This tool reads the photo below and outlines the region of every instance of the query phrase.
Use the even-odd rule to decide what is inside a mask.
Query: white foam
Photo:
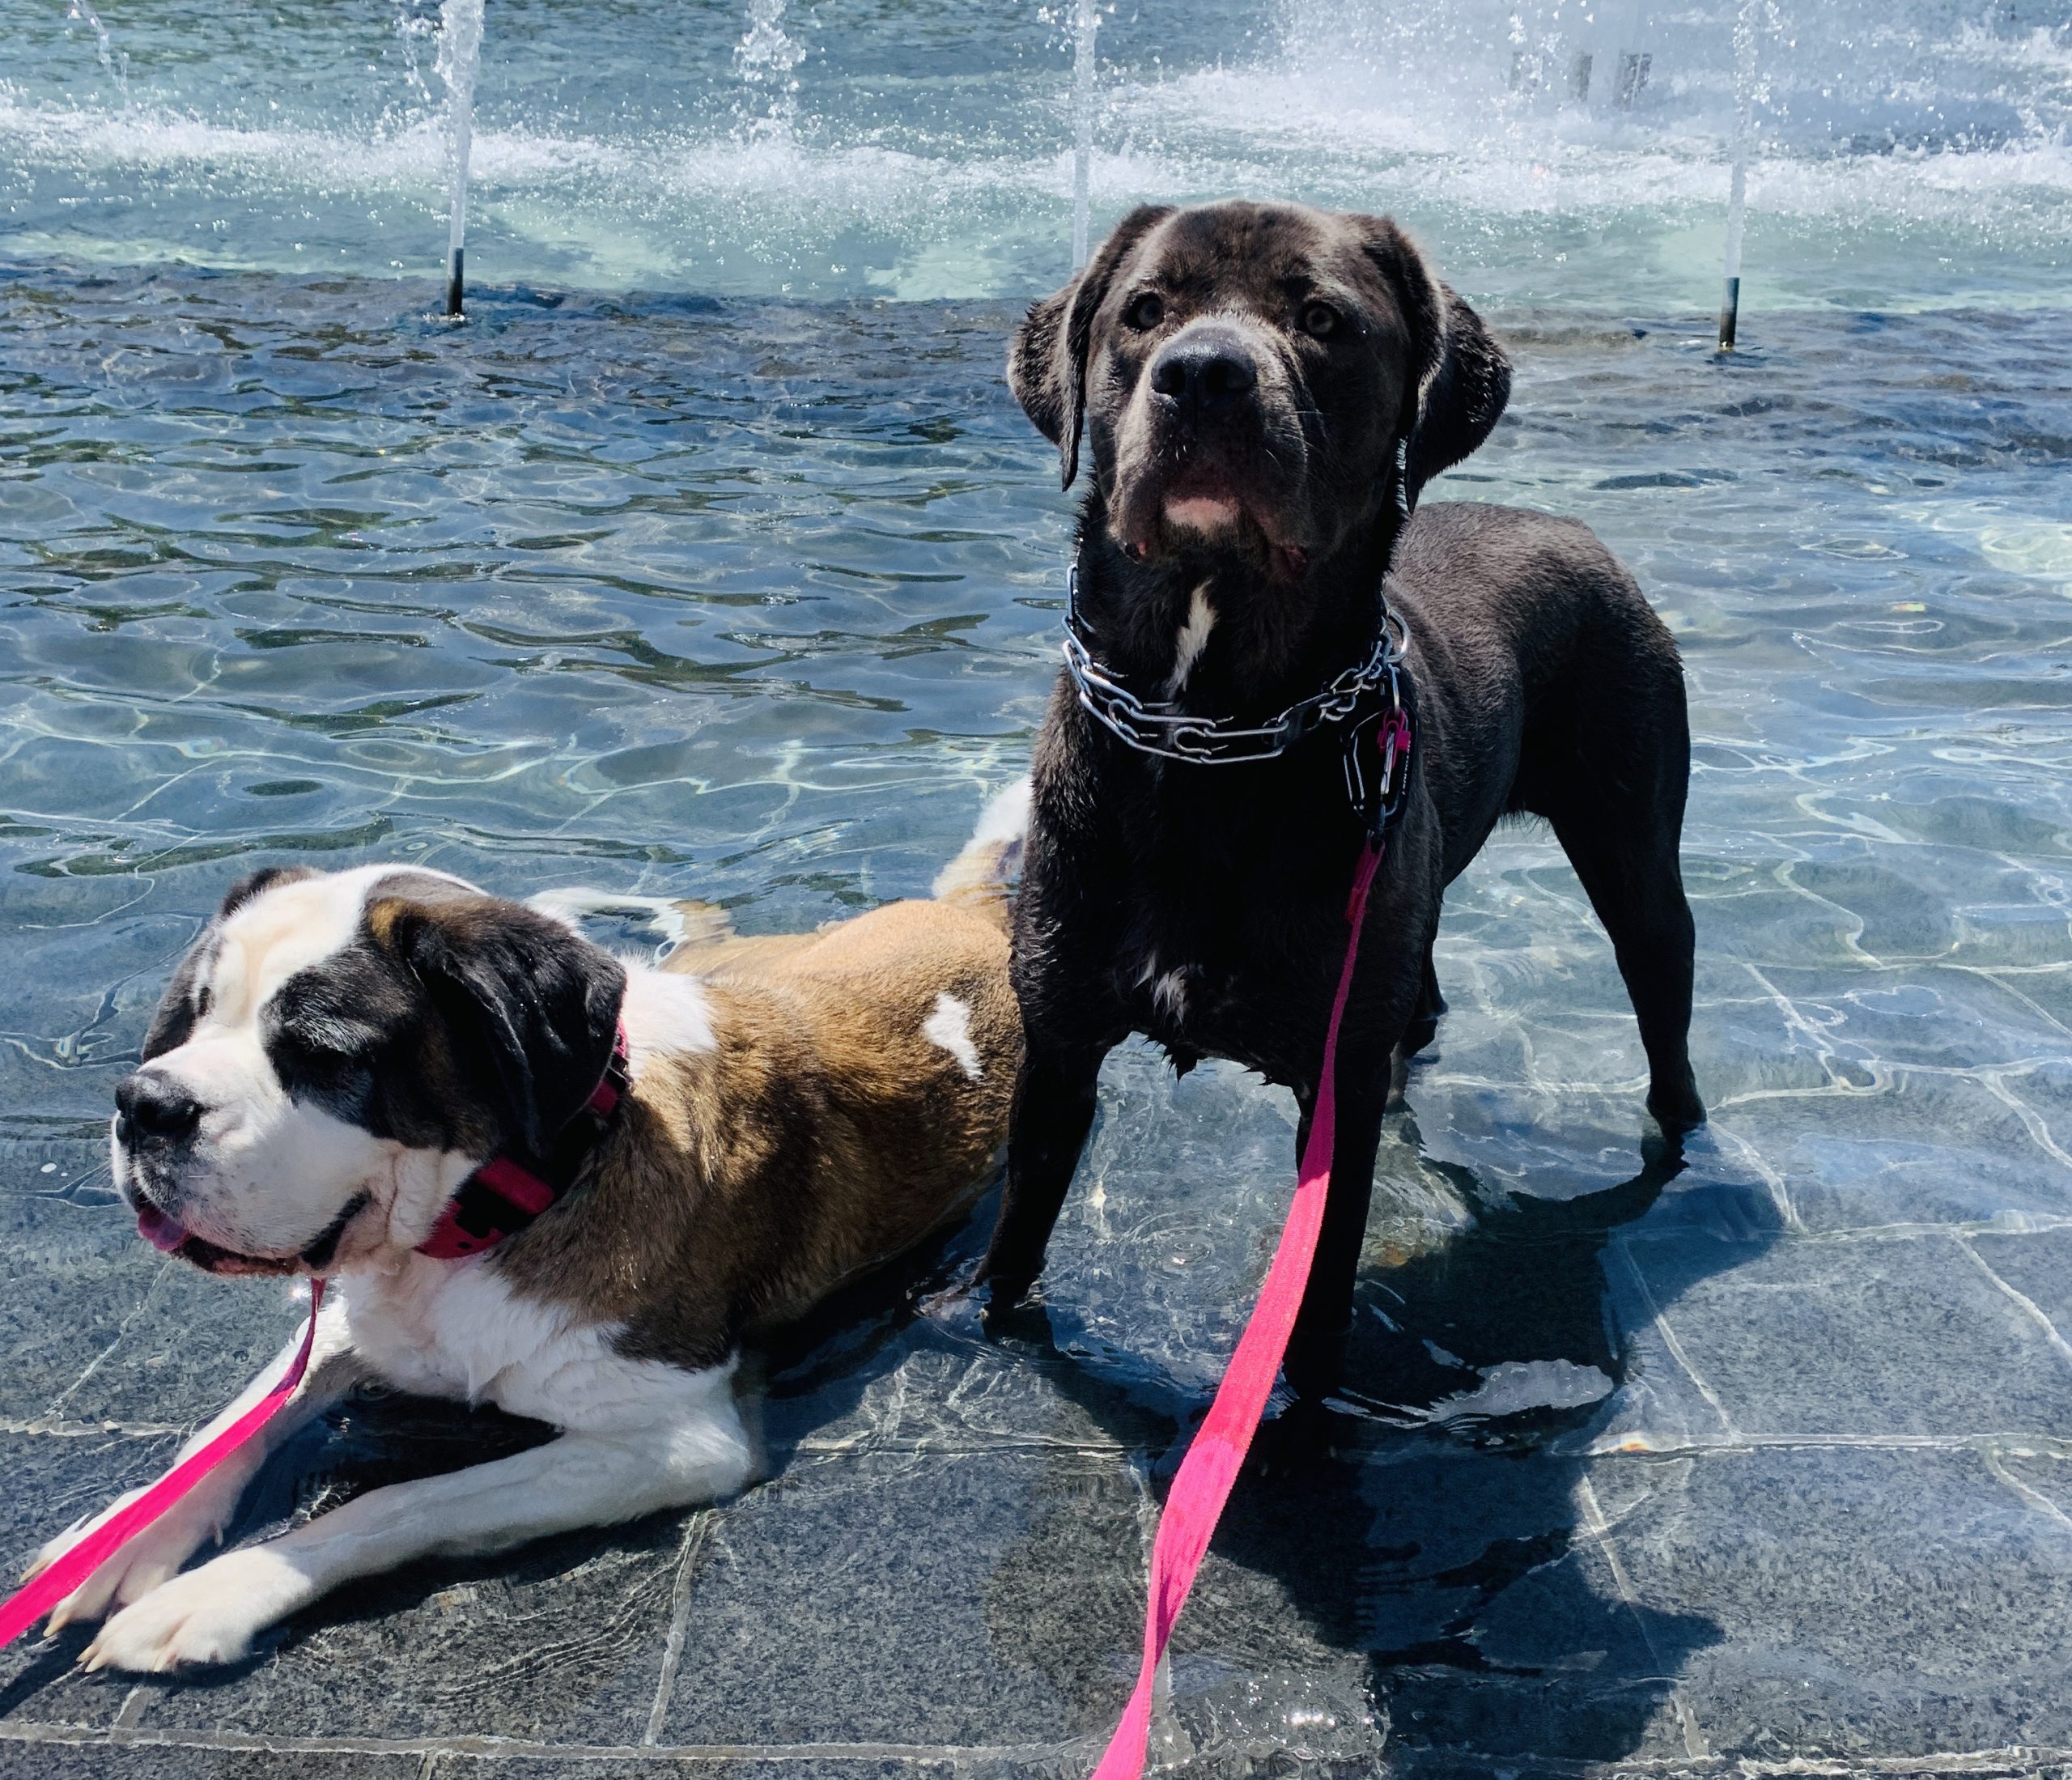
[[[1480,1385],[1434,1404],[1428,1413],[1430,1421],[1446,1422],[1463,1419],[1488,1420],[1539,1409],[1567,1409],[1600,1401],[1615,1389],[1613,1382],[1600,1370],[1563,1360],[1543,1360],[1522,1362],[1505,1362],[1484,1370]]]

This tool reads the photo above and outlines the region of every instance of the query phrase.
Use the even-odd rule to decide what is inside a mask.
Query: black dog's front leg
[[[1314,1261],[1284,1365],[1288,1383],[1299,1396],[1313,1399],[1327,1394],[1338,1383],[1344,1334],[1351,1322],[1356,1277],[1369,1213],[1374,1167],[1389,1085],[1387,1061],[1348,1055],[1339,1064],[1330,1185]],[[1303,1094],[1297,1136],[1297,1166],[1307,1149],[1314,1115],[1314,1094]]]
[[[1040,1048],[1032,1043],[1017,1077],[1011,1119],[1007,1179],[1000,1209],[979,1280],[991,1287],[991,1306],[1004,1311],[1024,1298],[1041,1268],[1049,1237],[1067,1194],[1094,1115],[1099,1070],[1106,1047],[1068,1051]]]

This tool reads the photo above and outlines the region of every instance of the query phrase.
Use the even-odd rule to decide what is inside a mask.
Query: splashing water
[[[1072,245],[1072,264],[1075,270],[1086,264],[1089,249],[1090,177],[1096,71],[1096,39],[1099,22],[1098,0],[1077,0],[1074,26],[1075,47],[1073,75],[1074,157]]]
[[[1758,10],[1764,0],[1743,0],[1734,32],[1735,71],[1734,85],[1735,105],[1730,177],[1726,209],[1726,233],[1718,342],[1721,351],[1731,351],[1736,345],[1742,261],[1745,240],[1747,182],[1754,133],[1753,113],[1759,71]]]
[[[115,46],[111,35],[90,0],[71,0],[67,14],[67,23],[85,23],[95,35],[98,62],[114,81],[125,108],[130,103],[128,53]]]
[[[462,312],[467,189],[473,125],[473,108],[484,19],[484,0],[441,0],[441,36],[435,67],[447,87],[446,169],[449,196],[446,312],[456,317]]]
[[[804,46],[785,32],[783,24],[788,0],[749,0],[748,29],[735,49],[735,63],[740,76],[752,95],[767,94],[766,110],[750,125],[751,134],[791,142],[796,138],[799,84],[795,71],[807,53]]]
[[[972,11],[962,0],[911,0],[890,32],[877,15],[824,8],[810,39],[779,0],[741,0],[735,28],[715,33],[701,9],[601,9],[572,0],[528,0],[525,30],[501,37],[475,99],[470,177],[474,233],[493,239],[499,283],[919,298],[1030,292],[1056,283],[1085,199],[1089,244],[1131,205],[1246,193],[1394,212],[1467,291],[1487,298],[1709,314],[1719,295],[1735,115],[1735,0],[1703,0],[1679,13],[1623,0],[1229,0],[1101,9],[1093,104],[1075,103],[1078,0]],[[0,93],[0,189],[15,255],[406,275],[422,264],[455,186],[442,138],[452,90],[414,73],[444,10],[435,0],[397,0],[401,28],[342,9],[227,10],[128,24],[132,104],[80,95],[80,44],[54,4],[19,32]],[[2072,2],[2049,0],[1776,0],[1749,105],[1746,256],[1758,305],[2064,303],[2072,261]],[[798,83],[808,41],[814,55],[809,100]],[[1586,53],[1594,70],[1578,100],[1573,74]]]

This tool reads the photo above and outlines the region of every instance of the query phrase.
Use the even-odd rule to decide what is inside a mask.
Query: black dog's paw
[[[976,1267],[953,1285],[918,1301],[919,1314],[946,1332],[970,1341],[1019,1338],[1047,1341],[1050,1328],[1047,1311],[1039,1299],[1025,1291],[1010,1294]]]
[[[1327,1396],[1297,1396],[1257,1430],[1246,1459],[1246,1470],[1261,1477],[1288,1477],[1305,1474],[1335,1456],[1342,1438],[1348,1432],[1345,1417]]]
[[[921,1297],[915,1306],[920,1315],[946,1332],[974,1341],[984,1339],[986,1315],[991,1295],[991,1285],[975,1266],[948,1287]]]
[[[1675,1141],[1705,1124],[1707,1114],[1693,1082],[1688,1076],[1679,1082],[1654,1084],[1647,1098],[1647,1109],[1667,1137]]]

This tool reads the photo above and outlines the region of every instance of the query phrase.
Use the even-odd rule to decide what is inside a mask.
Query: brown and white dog
[[[733,1385],[741,1336],[801,1310],[846,1277],[909,1246],[970,1198],[1003,1144],[1021,1032],[1008,978],[1004,882],[1018,856],[1027,803],[1025,785],[999,798],[928,901],[901,901],[812,933],[740,938],[712,911],[692,907],[698,931],[659,966],[622,962],[554,916],[415,866],[262,873],[238,886],[178,969],[146,1041],[143,1066],[120,1085],[113,1133],[114,1179],[156,1245],[216,1273],[321,1274],[331,1280],[304,1384],[267,1430],[60,1604],[50,1625],[113,1614],[82,1660],[141,1672],[242,1658],[257,1633],[346,1580],[435,1553],[486,1553],[545,1534],[712,1500],[749,1482],[754,1460]],[[561,1437],[514,1457],[365,1494],[283,1536],[176,1574],[202,1543],[216,1539],[271,1444],[363,1379],[498,1407],[558,1426]],[[560,1158],[567,1191],[498,1245],[457,1260],[420,1251],[490,1158]],[[622,1093],[606,1119],[584,1113],[623,1032]],[[264,1392],[277,1364],[189,1445],[193,1451]],[[83,1533],[76,1527],[46,1546],[39,1569]]]

